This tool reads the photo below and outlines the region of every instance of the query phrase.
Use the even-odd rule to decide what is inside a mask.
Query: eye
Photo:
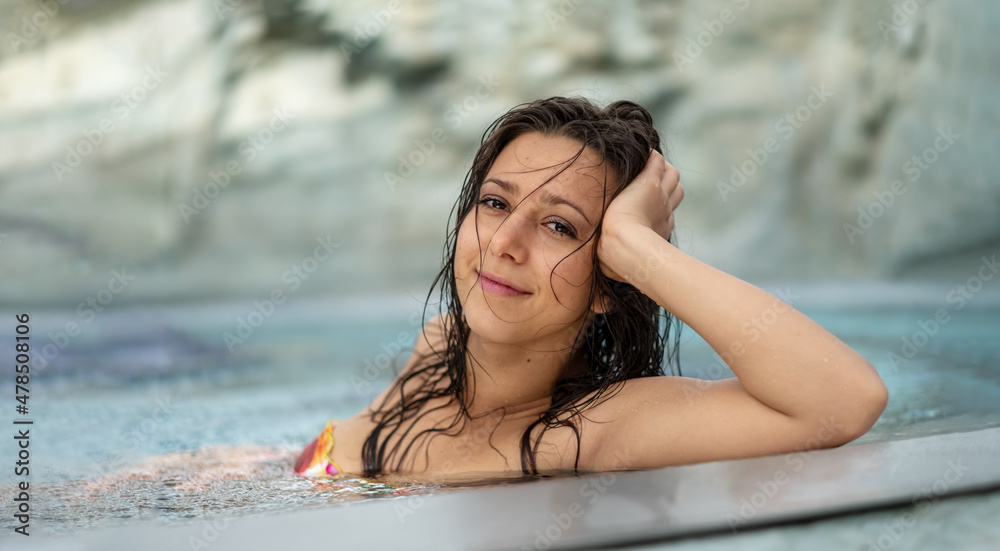
[[[487,196],[480,200],[478,204],[483,205],[488,209],[493,210],[503,210],[506,206],[504,202],[496,198]],[[499,204],[501,206],[499,208],[489,203]]]
[[[576,234],[572,227],[558,220],[551,220],[545,224],[546,228],[555,225],[555,228],[550,228],[550,231],[560,237],[567,236],[575,238]],[[506,209],[506,203],[498,198],[487,196],[478,201],[478,204],[482,206],[489,211],[501,211]]]
[[[553,233],[554,232],[561,235],[567,235],[575,238],[576,235],[572,228],[564,224],[557,220],[554,220],[546,223],[547,226],[555,224],[559,229],[553,229]]]

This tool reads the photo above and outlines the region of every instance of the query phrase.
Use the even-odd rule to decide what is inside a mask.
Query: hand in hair
[[[684,191],[679,182],[680,177],[678,171],[664,159],[659,152],[652,150],[644,168],[635,179],[631,182],[613,199],[603,217],[602,235],[597,252],[602,272],[608,277],[620,281],[625,281],[630,262],[634,263],[634,259],[623,258],[623,248],[611,246],[613,236],[627,234],[641,228],[651,228],[667,242],[674,227],[674,211],[683,199]]]

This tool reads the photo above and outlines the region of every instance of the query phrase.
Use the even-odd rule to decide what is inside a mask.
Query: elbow
[[[879,378],[874,386],[871,402],[872,412],[873,417],[871,423],[873,425],[877,419],[881,416],[887,406],[889,398],[889,393],[887,388],[880,378]]]
[[[889,391],[875,370],[869,365],[873,378],[857,388],[854,399],[850,401],[849,411],[845,412],[845,425],[841,432],[839,446],[848,443],[866,434],[874,425],[881,416],[887,406],[889,398]]]
[[[820,409],[814,409],[808,417],[803,417],[801,427],[803,438],[802,449],[808,450],[839,447],[849,443],[865,435],[875,424],[886,408],[889,398],[889,391],[876,371],[869,363],[864,362],[857,373],[863,374],[853,378],[850,384],[844,386],[842,391],[836,394],[828,393],[827,400]]]

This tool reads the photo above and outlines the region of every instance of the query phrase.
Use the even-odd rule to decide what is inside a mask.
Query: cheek
[[[590,244],[582,249],[567,256],[565,250],[552,254],[546,259],[550,269],[554,269],[554,276],[551,282],[561,298],[566,292],[585,297],[589,294],[589,285],[593,270]]]
[[[465,218],[460,226],[456,242],[456,260],[463,259],[468,266],[474,264],[475,268],[479,269],[480,261],[486,254],[492,236],[495,230],[491,225],[491,219],[487,216],[480,216],[477,221],[476,211],[472,210]]]
[[[458,234],[456,240],[455,265],[455,270],[456,278],[459,279],[471,275],[470,270],[474,267],[478,268],[479,262],[479,245],[477,241],[474,213],[470,213],[465,219],[459,228]]]

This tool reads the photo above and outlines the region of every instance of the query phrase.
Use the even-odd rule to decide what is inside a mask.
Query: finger
[[[683,188],[674,181],[672,186],[670,181],[666,181],[662,183],[660,190],[661,204],[667,213],[672,212],[679,204],[683,197]]]
[[[657,152],[654,150],[650,150],[644,169],[647,169],[657,164]]]
[[[682,186],[678,185],[674,192],[671,194],[670,199],[671,211],[675,210],[679,205],[682,201],[684,197],[684,189]]]
[[[666,169],[669,165],[658,151],[652,149],[650,155],[647,161],[646,168],[651,168],[655,171],[661,173],[660,175],[662,178],[662,172]]]
[[[671,190],[679,184],[680,179],[680,175],[676,168],[664,161],[664,173],[662,176],[664,184]]]

